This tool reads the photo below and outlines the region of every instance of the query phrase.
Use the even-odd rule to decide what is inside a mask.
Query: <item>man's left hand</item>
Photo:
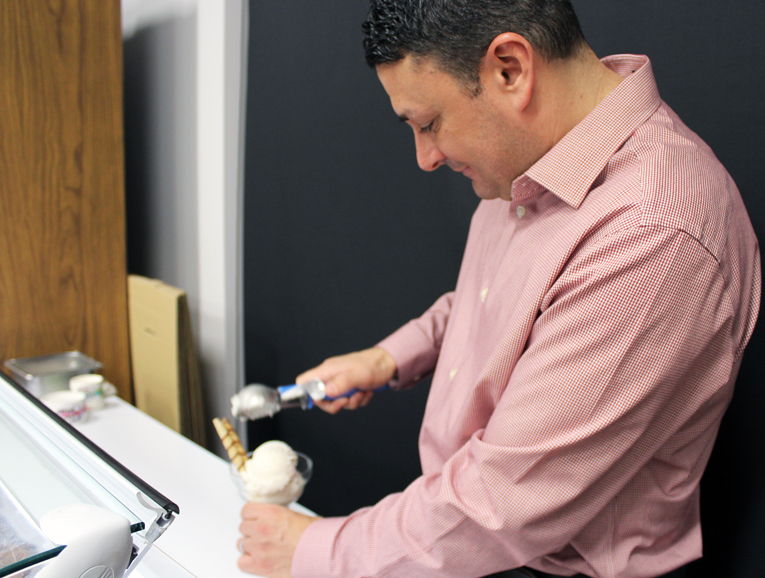
[[[239,529],[243,536],[236,545],[243,554],[238,561],[239,568],[246,572],[270,578],[289,578],[292,560],[298,542],[306,527],[318,518],[298,513],[281,506],[263,504],[249,503],[242,508],[242,522]]]

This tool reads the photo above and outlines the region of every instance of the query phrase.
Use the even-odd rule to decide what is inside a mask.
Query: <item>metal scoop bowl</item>
[[[282,409],[296,407],[307,409],[312,405],[310,397],[305,395],[289,400],[283,400],[278,389],[273,388],[260,384],[252,384],[245,387],[238,393],[231,398],[232,410],[232,415],[243,421],[250,420],[255,420],[267,417],[271,417]]]

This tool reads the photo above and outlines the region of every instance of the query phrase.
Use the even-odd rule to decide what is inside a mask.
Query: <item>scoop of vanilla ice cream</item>
[[[290,446],[282,441],[272,440],[262,444],[253,452],[252,456],[245,464],[245,469],[241,473],[244,480],[249,502],[253,502],[286,505],[296,501],[302,493],[305,484],[305,480],[296,468],[298,460],[297,456]]]

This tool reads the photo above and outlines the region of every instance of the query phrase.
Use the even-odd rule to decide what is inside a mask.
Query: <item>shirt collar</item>
[[[604,64],[625,78],[596,108],[567,134],[549,151],[513,183],[513,200],[518,200],[540,190],[539,186],[550,191],[572,207],[578,208],[588,193],[593,183],[613,155],[631,135],[641,125],[654,113],[661,103],[650,61],[646,56],[630,55],[616,55],[601,59]]]

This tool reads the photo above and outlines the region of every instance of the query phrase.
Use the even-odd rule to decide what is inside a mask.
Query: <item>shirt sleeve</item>
[[[697,240],[680,231],[657,227],[637,227],[615,233],[575,255],[545,295],[526,347],[487,422],[478,425],[469,440],[445,462],[440,472],[418,477],[404,492],[390,495],[373,507],[362,509],[348,517],[323,519],[310,526],[299,543],[292,569],[295,578],[352,576],[459,577],[481,576],[528,563],[565,547],[630,484],[663,484],[656,492],[685,491],[687,479],[700,476],[712,446],[698,448],[699,435],[715,428],[728,403],[738,347],[731,333],[735,312],[717,261]],[[651,479],[653,463],[672,474],[661,483]]]
[[[397,378],[390,383],[394,389],[404,389],[412,386],[419,381],[431,374],[436,364],[446,328],[453,300],[453,291],[442,296],[420,317],[411,321],[382,341],[378,345],[390,353],[397,365]]]

